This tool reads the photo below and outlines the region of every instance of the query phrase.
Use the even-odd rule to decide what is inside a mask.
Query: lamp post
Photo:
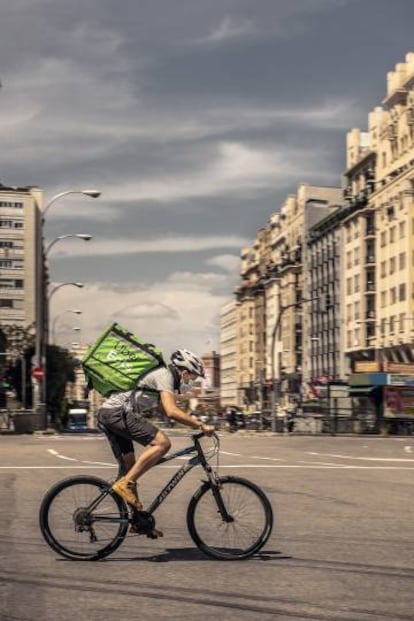
[[[49,423],[46,403],[47,389],[47,370],[46,349],[49,339],[49,329],[48,325],[50,302],[52,298],[59,289],[66,286],[75,286],[78,288],[83,288],[85,284],[78,282],[65,282],[57,285],[52,289],[47,298],[47,311],[45,327],[43,335],[43,343],[42,360],[43,376],[40,381],[41,385],[41,390],[43,398],[43,403],[45,404],[44,411],[45,427],[46,429]]]
[[[35,354],[34,358],[35,366],[44,370],[45,366],[46,349],[45,338],[45,330],[47,323],[48,311],[48,301],[46,293],[45,266],[46,253],[44,248],[43,235],[43,231],[46,213],[55,202],[64,197],[71,194],[80,194],[93,198],[98,198],[101,193],[97,190],[69,190],[59,193],[52,197],[43,209],[40,207],[40,216],[38,232],[38,240],[36,246],[36,284],[37,288],[36,305],[36,331]],[[35,382],[34,389],[33,409],[39,413],[46,411],[45,388],[45,381],[43,380],[42,384]],[[50,251],[51,245],[50,243],[46,251]]]
[[[45,257],[47,257],[48,256],[51,249],[58,241],[69,238],[76,238],[81,239],[85,241],[89,241],[92,239],[92,235],[88,234],[79,233],[77,234],[69,234],[61,235],[57,237],[49,243],[45,250]]]
[[[302,299],[284,306],[280,306],[276,321],[272,331],[271,348],[271,373],[272,395],[271,405],[272,415],[272,431],[276,432],[276,426],[277,416],[276,407],[277,391],[275,367],[275,353],[276,335],[279,341],[281,336],[280,334],[281,320],[283,315],[288,309],[301,307],[304,303],[313,302],[315,298],[311,298],[309,299]],[[278,381],[280,385],[280,366],[278,363]]]
[[[76,309],[66,309],[55,317],[52,324],[52,329],[51,333],[52,337],[52,343],[55,343],[56,338],[56,334],[55,330],[57,321],[60,318],[66,313],[72,313],[77,315],[81,315],[83,311]]]

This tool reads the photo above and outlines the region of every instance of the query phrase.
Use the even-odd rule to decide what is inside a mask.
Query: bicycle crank
[[[154,530],[155,524],[155,520],[152,514],[148,512],[144,511],[140,511],[134,510],[131,515],[131,530],[138,534],[143,534],[150,535]]]

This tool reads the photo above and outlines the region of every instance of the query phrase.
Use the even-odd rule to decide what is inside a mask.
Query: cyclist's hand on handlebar
[[[200,427],[201,431],[207,435],[207,436],[211,436],[215,431],[215,427],[212,425],[202,424]]]

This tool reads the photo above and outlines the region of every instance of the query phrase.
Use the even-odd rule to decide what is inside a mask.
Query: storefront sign
[[[388,362],[384,362],[384,371],[394,374],[410,375],[414,375],[414,364],[402,363]]]
[[[414,375],[396,374],[387,374],[387,385],[392,386],[414,386]]]
[[[359,361],[355,363],[355,372],[363,372],[361,373],[375,372],[380,371],[380,366],[378,362],[374,361]]]

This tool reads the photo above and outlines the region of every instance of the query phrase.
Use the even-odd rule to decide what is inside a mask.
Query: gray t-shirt
[[[158,406],[160,393],[164,391],[174,393],[174,378],[172,372],[166,367],[161,367],[147,374],[138,384],[138,389],[134,391],[112,393],[103,403],[101,407],[106,408],[115,408],[124,406],[127,401],[132,403],[135,401],[139,411],[143,413],[149,412]],[[146,392],[145,387],[155,392],[151,393],[150,391]],[[144,387],[144,391],[139,389]]]

